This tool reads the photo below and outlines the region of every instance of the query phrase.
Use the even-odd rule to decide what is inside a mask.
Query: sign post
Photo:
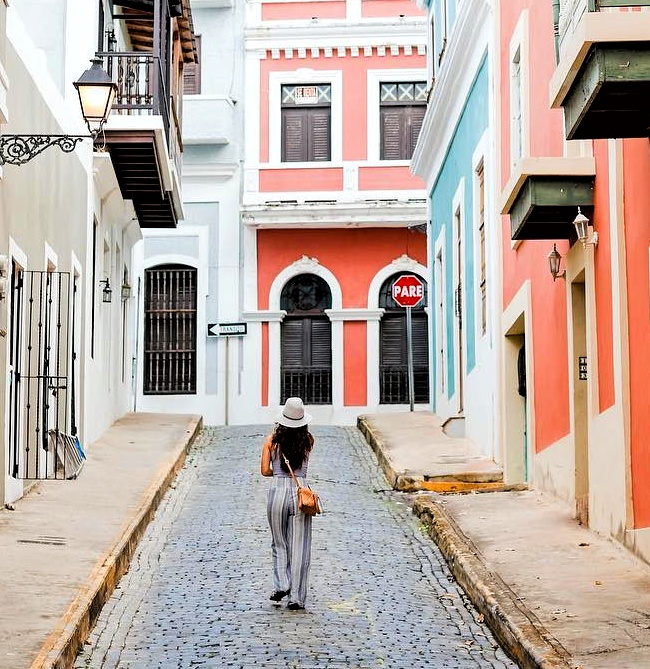
[[[240,337],[247,334],[247,323],[209,323],[207,329],[207,337],[225,337],[225,382],[224,405],[224,424],[229,425],[229,378],[230,374],[229,361],[230,354],[229,347],[229,343],[231,336]]]
[[[407,358],[407,370],[409,403],[411,413],[414,409],[414,376],[412,342],[412,318],[411,313],[412,307],[416,306],[424,297],[424,284],[420,278],[414,275],[405,275],[400,277],[393,283],[392,290],[392,296],[395,302],[400,306],[406,309]]]

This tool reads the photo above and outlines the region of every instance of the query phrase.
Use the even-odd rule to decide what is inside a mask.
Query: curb
[[[138,543],[154,515],[164,495],[184,463],[187,455],[203,424],[202,416],[195,416],[188,423],[188,431],[178,442],[177,448],[168,461],[161,466],[144,494],[140,505],[116,543],[107,550],[94,567],[85,585],[80,590],[54,630],[44,642],[29,669],[70,669],[76,660],[77,654],[88,637],[102,608],[115,589],[121,577],[127,570]]]
[[[453,575],[484,619],[505,652],[523,669],[571,669],[570,656],[557,640],[553,638],[532,612],[522,605],[521,601],[497,574],[490,572],[482,559],[479,551],[463,533],[441,504],[429,498],[423,497],[415,500],[413,510],[427,529],[429,535],[439,547],[448,564]]]
[[[400,478],[394,470],[385,454],[385,448],[384,443],[368,422],[365,416],[361,415],[357,419],[357,427],[361,432],[377,457],[380,466],[389,484],[396,490],[403,490],[399,487],[400,483]]]

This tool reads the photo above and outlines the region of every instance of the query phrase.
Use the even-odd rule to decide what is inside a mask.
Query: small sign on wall
[[[296,104],[317,104],[318,100],[318,91],[317,87],[312,85],[313,86],[297,86],[295,89],[294,96]]]
[[[587,356],[579,356],[578,360],[579,364],[579,380],[588,380],[587,367]]]

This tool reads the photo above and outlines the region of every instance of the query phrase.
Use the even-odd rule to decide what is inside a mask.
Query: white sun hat
[[[286,401],[282,410],[276,419],[276,422],[287,427],[300,427],[306,425],[312,420],[312,416],[305,411],[304,405],[302,399],[297,397],[289,397]]]

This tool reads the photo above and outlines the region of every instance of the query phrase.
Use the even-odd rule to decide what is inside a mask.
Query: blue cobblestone
[[[302,669],[419,669],[511,668],[517,666],[505,656],[449,572],[442,556],[411,512],[408,496],[390,491],[371,452],[355,428],[315,427],[316,446],[310,465],[310,481],[324,498],[326,513],[314,520],[312,573],[306,611],[294,612],[270,603],[270,535],[267,528],[265,504],[268,481],[259,476],[259,456],[265,431],[256,427],[205,428],[140,543],[130,569],[103,610],[86,646],[75,662],[75,669],[202,669],[278,667]]]

